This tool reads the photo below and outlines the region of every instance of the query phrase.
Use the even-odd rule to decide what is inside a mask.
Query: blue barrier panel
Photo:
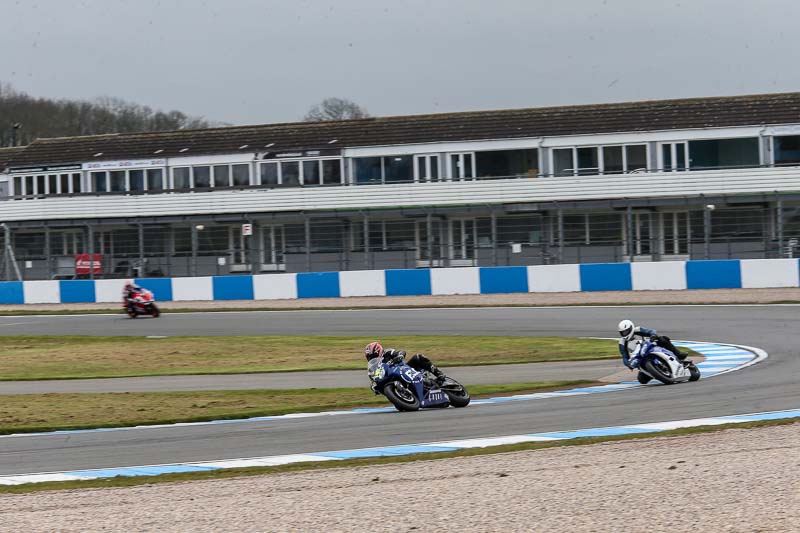
[[[215,276],[212,278],[213,286],[213,296],[214,300],[254,300],[253,278],[250,274],[240,276]]]
[[[527,267],[522,266],[520,267],[483,267],[479,269],[480,283],[480,294],[486,294],[509,293],[528,293]]]
[[[317,273],[298,273],[296,278],[298,298],[313,298],[340,297],[339,272],[319,272]]]
[[[431,284],[430,269],[424,269],[416,270],[412,269],[385,270],[386,292],[386,296],[409,295],[431,295]]]
[[[23,282],[19,281],[6,281],[4,282],[0,282],[0,304],[24,304],[24,297]]]
[[[608,264],[581,264],[580,269],[581,291],[625,291],[632,290],[632,281],[630,263],[610,263]]]
[[[686,261],[687,289],[696,289],[735,288],[742,288],[741,275],[741,266],[739,260],[710,260],[708,261]]]
[[[59,283],[60,287],[61,303],[93,303],[96,301],[95,292],[95,282],[92,280],[61,280]]]
[[[134,280],[136,284],[153,292],[154,297],[156,301],[172,301],[172,282],[171,278],[138,278]]]

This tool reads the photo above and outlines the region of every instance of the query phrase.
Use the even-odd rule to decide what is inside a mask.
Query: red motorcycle
[[[137,318],[138,316],[147,315],[157,318],[160,314],[160,312],[154,301],[153,293],[146,289],[142,289],[136,293],[127,301],[123,303],[123,307],[126,313],[132,318]]]

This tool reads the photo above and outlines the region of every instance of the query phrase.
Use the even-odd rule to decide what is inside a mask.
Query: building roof
[[[16,156],[22,153],[25,147],[0,147],[0,171],[7,167],[10,161]]]
[[[435,142],[561,136],[568,135],[671,130],[800,123],[800,92],[775,94],[646,101],[637,102],[386,117],[317,123],[300,122],[193,130],[44,139],[38,139],[22,151],[12,155],[10,165],[15,167],[111,160],[170,157],[243,152],[247,153],[307,149],[360,147]]]

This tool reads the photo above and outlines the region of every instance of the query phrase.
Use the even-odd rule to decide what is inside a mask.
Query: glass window
[[[125,171],[110,171],[110,190],[113,192],[120,192],[126,190],[126,183]]]
[[[23,195],[23,181],[21,176],[15,176],[14,179],[14,194],[15,196],[19,196]]]
[[[581,175],[590,175],[599,173],[598,152],[598,148],[594,147],[577,148],[578,168],[578,173]]]
[[[316,185],[320,184],[320,164],[318,160],[314,160],[310,161],[303,161],[303,183],[306,185]]]
[[[536,148],[526,150],[506,150],[479,152],[475,153],[476,163],[476,171],[478,177],[529,176],[538,174],[538,157]]]
[[[246,186],[250,185],[249,166],[248,164],[236,164],[232,166],[233,186]]]
[[[208,166],[195,166],[193,168],[194,188],[200,189],[207,188],[211,188],[211,168]]]
[[[603,148],[603,174],[619,174],[624,171],[623,158],[623,146],[607,146]]]
[[[362,184],[369,183],[382,183],[382,158],[378,157],[367,157],[354,159],[356,183]]]
[[[60,177],[60,188],[61,194],[65,194],[69,193],[69,185],[70,181],[69,178],[69,174],[61,174]]]
[[[46,176],[42,175],[38,175],[37,177],[36,175],[37,194],[42,195],[46,193]]]
[[[281,171],[282,183],[283,185],[296,186],[300,185],[300,177],[299,162],[295,161],[285,161],[281,163]]]
[[[384,166],[385,182],[413,182],[413,156],[393,156],[384,158]]]
[[[271,162],[267,163],[260,163],[260,183],[263,185],[278,185],[278,163]]]
[[[690,168],[695,169],[729,167],[759,166],[759,153],[758,138],[754,138],[689,141],[689,147],[691,159]]]
[[[185,190],[189,189],[190,181],[190,167],[179,167],[173,169],[173,189],[178,190]]]
[[[56,194],[58,189],[57,190],[58,184],[58,176],[56,175],[49,175],[48,178],[48,194]]]
[[[341,160],[339,159],[322,160],[322,180],[323,184],[341,184]]]
[[[107,192],[107,183],[106,172],[92,172],[91,174],[92,182],[91,180],[93,191],[96,192]]]
[[[500,217],[496,218],[497,238],[498,244],[519,243],[539,243],[541,240],[541,218],[537,216],[526,216],[522,217]]]
[[[154,169],[147,169],[147,182],[148,190],[154,191],[157,190],[163,190],[163,170],[159,168]]]
[[[25,195],[34,195],[34,188],[35,184],[33,176],[25,176],[24,183],[24,191]]]
[[[81,182],[81,174],[77,173],[76,173],[72,175],[73,188],[72,186],[72,189],[73,193],[78,193],[82,191]]]
[[[213,167],[213,172],[214,176],[213,187],[226,187],[230,186],[230,169],[228,165],[218,165]]]
[[[622,239],[622,216],[619,214],[610,213],[604,214],[589,214],[589,240],[591,244],[618,245]]]
[[[774,152],[774,161],[776,165],[790,165],[800,163],[800,136],[779,136],[773,138]]]
[[[711,212],[711,237],[715,239],[735,241],[737,240],[762,239],[765,222],[766,209],[719,209]]]
[[[647,170],[648,167],[647,162],[647,149],[646,145],[630,145],[625,147],[626,153],[626,172],[633,172],[639,170]]]
[[[579,214],[575,215],[563,215],[564,242],[574,244],[586,244],[588,238],[586,225],[587,219],[585,214]]]
[[[129,170],[129,182],[131,191],[144,191],[144,170],[138,169],[134,170]]]
[[[574,174],[573,157],[573,148],[569,148],[565,149],[553,149],[553,158],[554,168],[553,172],[555,176],[571,176]]]
[[[403,250],[414,249],[416,245],[415,240],[414,221],[388,221],[384,223],[386,246],[388,250]]]

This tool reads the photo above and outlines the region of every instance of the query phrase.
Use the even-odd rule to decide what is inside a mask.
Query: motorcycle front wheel
[[[150,309],[151,315],[154,319],[160,316],[160,311],[158,307],[154,304],[151,304]]]
[[[693,364],[695,363],[690,363],[688,367],[690,372],[691,376],[689,380],[691,382],[697,381],[700,379],[701,375],[700,370]]]
[[[644,367],[648,374],[649,374],[662,383],[668,385],[674,383],[671,370],[667,364],[657,358],[646,359],[644,363]]]
[[[383,388],[383,393],[396,408],[399,411],[417,411],[420,407],[420,401],[405,382],[397,381],[392,381]]]
[[[453,407],[458,408],[467,406],[470,402],[471,399],[469,394],[465,387],[458,382],[448,377],[445,380],[440,387],[443,392],[447,395],[450,403]]]

